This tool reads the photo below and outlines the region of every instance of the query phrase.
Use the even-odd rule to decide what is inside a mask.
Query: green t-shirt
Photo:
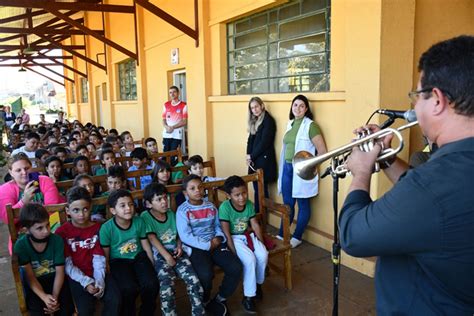
[[[114,217],[109,220],[102,225],[99,234],[101,247],[110,247],[110,259],[134,259],[137,254],[143,251],[141,240],[146,238],[146,231],[144,222],[140,217],[134,216],[128,229],[123,229],[117,225]]]
[[[97,176],[102,175],[106,175],[107,173],[107,171],[105,167],[99,167],[101,168],[97,168],[95,171],[95,175]]]
[[[174,212],[170,211],[166,212],[166,219],[163,221],[158,220],[151,212],[152,211],[147,210],[141,214],[141,218],[142,218],[146,225],[146,234],[155,234],[164,247],[168,250],[172,252],[176,249],[177,243],[177,238],[176,217]],[[155,248],[154,251],[158,251]]]
[[[295,152],[296,139],[298,131],[304,118],[300,119],[295,119],[290,130],[286,132],[283,139],[283,143],[285,144],[285,162],[292,162]],[[309,136],[308,134],[310,140],[316,136],[321,134],[320,130],[318,125],[314,121],[310,123],[309,132]]]
[[[41,252],[37,252],[34,248],[27,233],[18,239],[14,247],[14,253],[18,255],[20,265],[22,266],[30,263],[34,273],[37,278],[56,272],[55,267],[65,265],[64,252],[64,244],[62,238],[56,234],[51,234],[46,246],[45,250]]]
[[[251,201],[247,201],[245,208],[241,211],[238,211],[232,204],[230,200],[225,200],[219,208],[219,220],[229,222],[231,235],[235,235],[244,234],[248,227],[250,222],[251,218],[255,217],[255,211],[253,203]]]
[[[184,178],[184,175],[182,171],[173,171],[171,174],[171,179],[173,183],[177,183]],[[179,162],[173,167],[181,167],[185,165],[181,162]]]

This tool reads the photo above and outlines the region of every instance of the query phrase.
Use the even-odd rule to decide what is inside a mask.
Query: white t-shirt
[[[24,146],[21,147],[16,149],[12,151],[12,156],[18,154],[18,153],[22,153],[26,154],[31,161],[33,167],[37,167],[35,153],[35,151],[27,151]]]

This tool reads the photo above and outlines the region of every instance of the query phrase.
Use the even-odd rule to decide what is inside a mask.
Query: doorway
[[[181,70],[173,72],[173,85],[179,88],[180,92],[180,99],[185,102],[187,102],[186,76],[186,71],[184,70]],[[184,134],[181,145],[182,153],[183,157],[188,155],[188,134],[187,125],[184,130]]]

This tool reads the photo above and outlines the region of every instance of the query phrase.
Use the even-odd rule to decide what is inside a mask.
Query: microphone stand
[[[345,177],[345,175],[339,175],[333,171],[333,167],[337,167],[343,161],[333,157],[331,164],[322,175],[321,178],[331,175],[333,182],[333,198],[334,220],[334,235],[332,247],[332,253],[331,258],[333,266],[333,305],[332,316],[338,316],[338,295],[340,276],[340,252],[341,248],[339,240],[338,217],[338,201],[339,183],[339,179]]]

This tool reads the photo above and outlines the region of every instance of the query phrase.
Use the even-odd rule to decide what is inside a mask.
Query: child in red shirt
[[[92,199],[89,192],[84,187],[73,187],[68,191],[66,212],[70,216],[71,221],[64,224],[55,232],[63,238],[65,249],[65,272],[69,279],[69,284],[74,301],[80,315],[94,315],[96,299],[103,299],[104,302],[103,315],[116,315],[119,313],[120,299],[120,295],[114,281],[105,276],[106,268],[106,261],[103,249],[101,248],[99,240],[99,234],[100,224],[90,221]]]

